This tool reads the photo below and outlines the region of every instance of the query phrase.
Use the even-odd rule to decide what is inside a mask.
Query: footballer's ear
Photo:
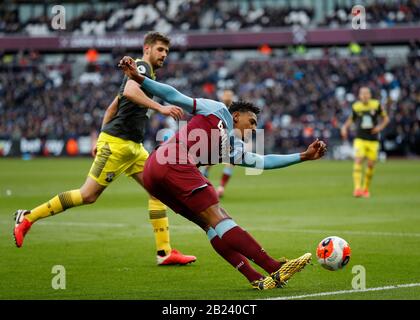
[[[240,112],[236,111],[232,114],[233,122],[236,123],[239,121],[239,113]]]
[[[151,46],[149,45],[144,45],[143,48],[143,53],[145,54],[149,54],[150,52]]]

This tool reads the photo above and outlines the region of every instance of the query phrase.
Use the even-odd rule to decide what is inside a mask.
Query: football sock
[[[365,190],[369,190],[370,185],[373,175],[374,168],[368,166],[366,169],[364,180],[364,184],[363,189]]]
[[[163,203],[156,199],[151,198],[148,205],[149,207],[149,216],[153,229],[155,238],[156,250],[158,255],[163,256],[168,255],[171,251],[169,230],[169,221],[166,212],[166,207]]]
[[[57,195],[51,199],[47,202],[31,210],[31,213],[25,216],[26,219],[32,223],[38,220],[49,216],[54,215],[66,210],[66,209],[82,205],[83,201],[81,193],[79,189],[73,190],[64,192]]]
[[[215,230],[219,237],[234,250],[240,253],[255,263],[269,273],[277,271],[281,266],[280,262],[270,257],[265,251],[251,235],[240,227],[231,219],[225,219],[218,224],[215,228]]]
[[[230,167],[225,167],[223,171],[223,174],[221,179],[220,184],[222,187],[226,187],[225,186],[228,182],[232,175],[232,168]]]
[[[235,268],[245,276],[250,282],[261,279],[263,276],[252,267],[249,262],[247,258],[238,252],[234,250],[221,239],[213,228],[210,228],[207,233],[209,239],[212,246],[217,253],[221,256]]]
[[[354,189],[356,190],[361,188],[362,170],[362,165],[357,163],[354,163],[353,169],[353,173]]]

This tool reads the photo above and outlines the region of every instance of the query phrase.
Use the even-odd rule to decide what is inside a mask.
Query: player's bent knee
[[[96,202],[96,201],[99,197],[101,193],[102,192],[98,192],[86,191],[82,189],[81,188],[81,193],[84,205],[85,204],[92,204]]]
[[[372,167],[374,167],[376,162],[374,160],[370,160],[370,158],[367,162],[367,166],[372,169],[374,168]]]
[[[355,163],[358,164],[362,164],[363,162],[363,158],[355,158]]]
[[[220,207],[219,209],[221,214],[224,216],[224,219],[232,219],[224,208]]]
[[[82,194],[83,202],[85,204],[92,204],[97,201],[98,195],[95,194],[85,195]]]
[[[214,227],[223,220],[231,218],[227,215],[226,211],[217,204],[216,204],[199,213],[198,218],[206,225],[208,225]]]
[[[106,187],[99,184],[91,178],[89,176],[86,181],[82,187],[81,186],[80,191],[83,201],[84,204],[93,204],[105,189]]]

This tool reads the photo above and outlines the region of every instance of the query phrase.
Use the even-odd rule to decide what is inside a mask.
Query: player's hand
[[[118,67],[122,69],[125,75],[126,75],[131,78],[135,75],[138,74],[137,69],[137,67],[134,59],[128,56],[124,56],[120,61],[118,65]]]
[[[343,127],[343,129],[342,127],[340,131],[341,135],[341,136],[343,140],[347,140],[348,138],[348,134],[347,129]]]
[[[324,156],[327,150],[327,145],[322,141],[318,139],[317,139],[311,144],[310,144],[305,152],[301,153],[301,158],[303,161],[308,160],[316,160]]]
[[[172,106],[172,105],[170,106],[162,106],[162,108],[158,111],[162,114],[166,116],[170,116],[176,120],[180,120],[184,114],[183,109],[177,106]]]
[[[129,56],[124,56],[119,62],[118,67],[123,68],[123,69],[127,67],[136,67],[135,60]]]
[[[378,134],[381,130],[381,128],[377,126],[375,127],[372,129],[371,128],[371,133],[374,134]]]

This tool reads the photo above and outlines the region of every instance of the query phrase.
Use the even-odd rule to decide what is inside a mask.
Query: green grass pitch
[[[285,288],[261,292],[253,291],[245,279],[213,251],[203,231],[182,217],[169,212],[172,245],[185,253],[197,255],[197,262],[187,266],[157,267],[155,263],[155,251],[153,234],[148,219],[146,193],[132,180],[122,176],[109,187],[95,204],[72,209],[36,223],[27,237],[23,248],[16,249],[12,236],[13,222],[12,215],[15,210],[21,208],[31,209],[60,192],[77,188],[83,183],[91,163],[91,159],[38,159],[27,161],[16,159],[0,159],[0,299],[263,299],[306,295],[352,289],[353,267],[360,264],[366,269],[366,288],[377,288],[405,284],[417,284],[416,286],[383,290],[305,297],[309,299],[420,299],[420,162],[395,160],[377,164],[370,199],[356,199],[352,198],[352,161],[338,162],[326,161],[310,162],[279,170],[265,172],[259,176],[245,176],[243,168],[236,168],[222,204],[240,226],[248,230],[273,257],[294,257],[306,252],[314,253],[318,242],[326,236],[337,235],[347,240],[352,248],[352,257],[349,264],[344,270],[333,272],[322,269],[316,261],[294,277]],[[60,264],[66,269],[66,290],[52,289],[52,267]],[[222,167],[218,166],[211,170],[211,180],[217,185]]]

